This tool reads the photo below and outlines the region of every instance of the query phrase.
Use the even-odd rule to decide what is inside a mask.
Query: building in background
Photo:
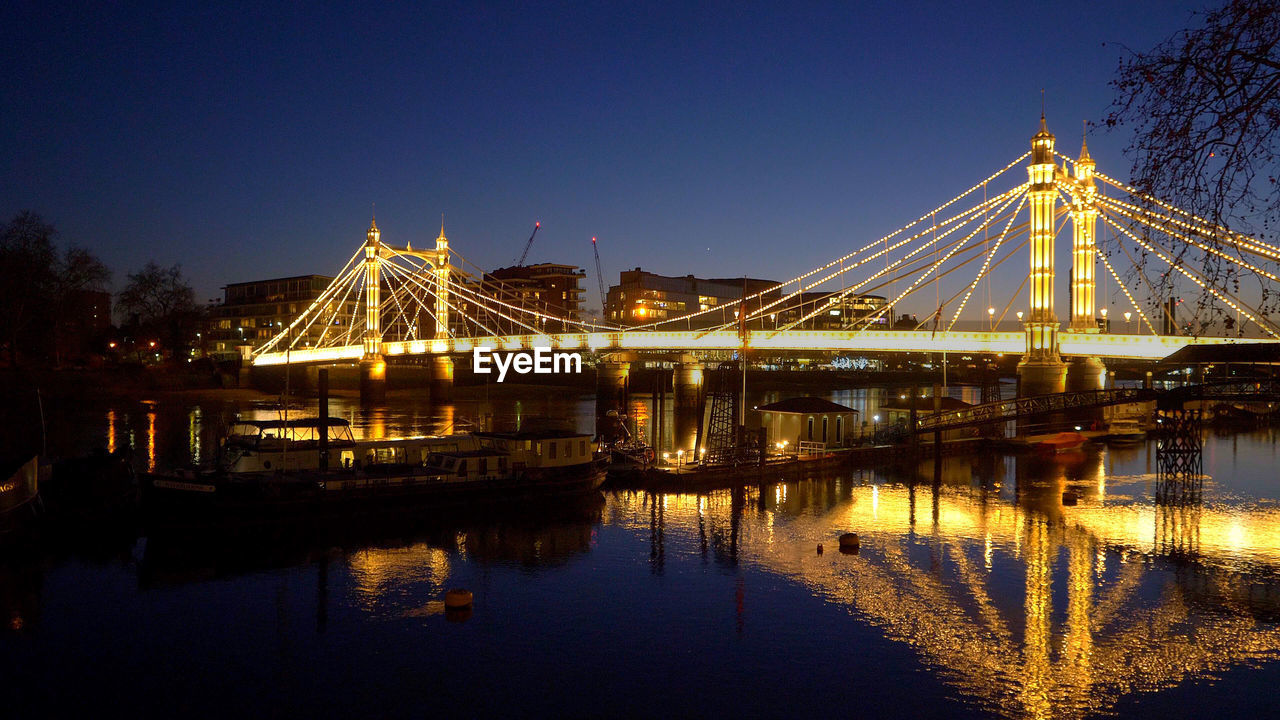
[[[584,290],[580,286],[586,271],[573,265],[551,263],[539,263],[531,265],[514,266],[496,269],[482,277],[479,290],[481,294],[523,309],[534,311],[553,318],[561,318],[569,322],[581,321]],[[563,332],[570,329],[563,321],[543,319],[539,329],[543,332]],[[504,326],[500,318],[494,318],[494,327]],[[517,328],[505,332],[522,332]]]
[[[636,268],[620,273],[620,283],[608,289],[605,311],[605,322],[625,326],[636,326],[666,320],[699,311],[710,311],[688,321],[688,328],[705,328],[734,322],[739,302],[746,295],[765,293],[757,302],[764,305],[779,297],[776,281],[748,278],[724,278],[704,279],[688,275],[681,277],[662,276]],[[764,322],[756,322],[754,326],[763,327]]]
[[[235,355],[246,358],[252,349],[264,343],[278,333],[320,296],[333,280],[330,276],[307,275],[230,284],[224,287],[223,303],[208,308],[210,317],[206,347],[215,358],[225,359]],[[344,303],[335,300],[325,312],[325,321],[310,324],[296,347],[309,347],[315,344],[322,333],[346,333],[354,310],[354,299],[349,299]]]
[[[886,298],[874,295],[843,295],[838,292],[812,291],[802,293],[797,297],[782,303],[775,312],[770,315],[771,320],[776,320],[776,327],[786,327],[796,323],[795,328],[809,330],[834,330],[866,325],[866,329],[888,329],[891,319],[890,314],[885,308]],[[866,323],[859,322],[866,318],[872,318]]]

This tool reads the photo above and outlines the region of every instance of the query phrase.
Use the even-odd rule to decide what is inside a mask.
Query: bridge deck
[[[544,347],[567,351],[731,351],[741,348],[744,343],[736,331],[619,331],[615,332],[511,335],[507,336],[383,342],[384,356],[468,355],[476,347],[513,351]],[[1026,338],[1022,332],[945,332],[913,331],[792,330],[779,332],[756,331],[747,335],[748,349],[771,351],[894,352],[999,353],[1022,354]],[[1061,332],[1059,338],[1063,357],[1086,356],[1125,359],[1159,359],[1189,345],[1215,345],[1258,342],[1252,339]],[[261,366],[289,363],[316,363],[354,361],[363,357],[363,344],[265,353],[254,356],[254,364]]]

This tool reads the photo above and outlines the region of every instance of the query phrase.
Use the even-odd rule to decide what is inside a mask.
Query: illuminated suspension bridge
[[[656,351],[689,353],[703,358],[738,349],[778,354],[801,351],[1005,353],[1023,356],[1019,368],[1023,395],[1097,389],[1104,374],[1102,358],[1157,359],[1189,344],[1219,344],[1280,338],[1280,331],[1262,308],[1280,280],[1280,248],[1218,226],[1098,172],[1085,144],[1076,159],[1057,153],[1043,118],[1028,151],[955,197],[899,229],[769,289],[745,295],[741,301],[631,327],[587,322],[531,305],[512,288],[474,268],[451,248],[443,229],[431,248],[385,244],[374,221],[365,242],[313,303],[253,353],[255,366],[359,362],[364,380],[379,382],[390,357],[429,357],[437,380],[452,381],[453,357],[469,354],[476,348],[512,351],[538,348],[605,353]],[[1061,320],[1055,306],[1055,240],[1071,224],[1070,309]],[[873,292],[888,298],[884,305],[831,329],[807,329],[818,316]],[[1172,332],[1167,299],[1185,295],[1197,299],[1189,328]],[[904,302],[937,308],[908,329],[884,329]],[[802,304],[802,294],[817,290],[830,293],[812,309],[779,325],[780,310]],[[1019,275],[1028,270],[1019,287],[1003,299],[991,296],[996,271]],[[1023,329],[999,330],[1012,311]],[[1019,183],[1016,169],[1026,161],[1027,180]],[[1106,317],[1113,302],[1123,309]]]

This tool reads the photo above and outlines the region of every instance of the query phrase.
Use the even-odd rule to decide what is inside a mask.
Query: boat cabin
[[[431,454],[439,452],[454,452],[478,450],[481,446],[477,438],[469,434],[457,434],[445,436],[420,436],[357,441],[354,451],[344,451],[338,455],[342,467],[348,467],[357,460],[364,465],[426,465]]]
[[[488,448],[482,448],[475,450],[443,450],[431,453],[426,462],[427,469],[440,472],[444,481],[469,481],[501,478],[506,476],[510,467],[508,453]]]
[[[590,435],[569,431],[543,430],[539,431],[495,432],[475,433],[482,447],[499,451],[509,455],[513,467],[547,468],[572,466],[592,462],[597,448]]]
[[[240,420],[233,425],[222,447],[220,465],[232,473],[315,469],[319,467],[320,439],[327,436],[331,461],[336,465],[340,453],[352,451],[356,446],[349,423],[343,419],[330,417],[326,418],[302,418],[294,420]]]

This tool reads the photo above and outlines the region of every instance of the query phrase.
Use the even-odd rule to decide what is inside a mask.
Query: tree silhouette
[[[86,290],[102,290],[110,279],[110,273],[102,262],[90,252],[73,246],[60,254],[54,243],[57,233],[55,227],[33,212],[23,211],[0,228],[0,347],[7,351],[9,365],[16,365],[21,357],[44,357],[51,353],[56,330],[73,304],[75,293]]]
[[[1130,126],[1135,136],[1126,151],[1133,161],[1131,184],[1144,192],[1192,212],[1220,226],[1247,233],[1269,234],[1280,217],[1277,159],[1280,152],[1280,5],[1273,0],[1230,0],[1221,8],[1192,16],[1202,19],[1200,26],[1180,31],[1146,53],[1133,53],[1121,60],[1116,78],[1111,82],[1117,95],[1104,121],[1108,127]]]
[[[184,278],[180,263],[164,269],[154,262],[148,262],[140,272],[129,274],[127,286],[119,293],[117,300],[118,308],[131,317],[130,322],[136,325],[136,331],[153,335],[176,358],[187,355],[200,323],[201,313],[195,302],[194,291]]]

